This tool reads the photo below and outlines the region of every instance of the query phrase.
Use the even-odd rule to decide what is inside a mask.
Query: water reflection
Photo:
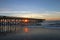
[[[4,25],[3,24],[0,24],[0,40],[57,40],[57,39],[60,39],[60,30],[52,30],[52,29],[43,28],[39,26],[39,27],[35,25],[35,26],[27,26],[27,25],[10,25],[10,24],[8,25],[4,23]],[[3,36],[1,36],[1,33]],[[36,28],[35,27],[36,26]],[[3,34],[4,34],[4,35]]]

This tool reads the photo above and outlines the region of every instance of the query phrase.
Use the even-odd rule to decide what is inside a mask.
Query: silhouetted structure
[[[44,21],[46,19],[24,18],[24,17],[10,17],[10,16],[0,16],[0,30],[2,28],[2,30],[4,29],[6,31],[6,30],[11,30],[11,27],[12,25],[33,25]],[[16,27],[14,27],[16,31]],[[5,27],[3,28],[3,26]],[[8,26],[8,27],[7,26]],[[7,28],[6,27],[7,27]]]

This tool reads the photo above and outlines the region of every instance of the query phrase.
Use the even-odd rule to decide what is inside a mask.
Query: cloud
[[[46,11],[43,13],[35,13],[31,11],[0,11],[0,15],[4,15],[13,16],[23,17],[34,18],[38,18],[51,19],[60,19],[60,12],[54,11]]]
[[[60,17],[60,12],[51,12],[49,13],[47,13],[49,14],[45,16],[51,17],[55,17],[53,18],[58,17]]]
[[[31,13],[31,11],[0,11],[0,13]]]
[[[52,11],[54,12],[48,12],[44,14],[41,14],[45,17],[42,17],[48,20],[60,20],[60,12]]]

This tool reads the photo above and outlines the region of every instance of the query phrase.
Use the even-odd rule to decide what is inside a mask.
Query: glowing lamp
[[[25,18],[24,22],[28,22],[27,18],[26,20]]]

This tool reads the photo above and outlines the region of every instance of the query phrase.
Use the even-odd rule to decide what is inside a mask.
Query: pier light
[[[1,20],[4,22],[4,19]]]
[[[14,20],[17,22],[18,22],[18,20]]]
[[[29,21],[28,19],[26,19],[22,21],[26,22],[30,22]]]
[[[28,20],[23,20],[26,22],[28,22]]]
[[[7,22],[6,18],[5,21],[6,22]]]
[[[14,22],[14,19],[10,20],[13,22]]]

